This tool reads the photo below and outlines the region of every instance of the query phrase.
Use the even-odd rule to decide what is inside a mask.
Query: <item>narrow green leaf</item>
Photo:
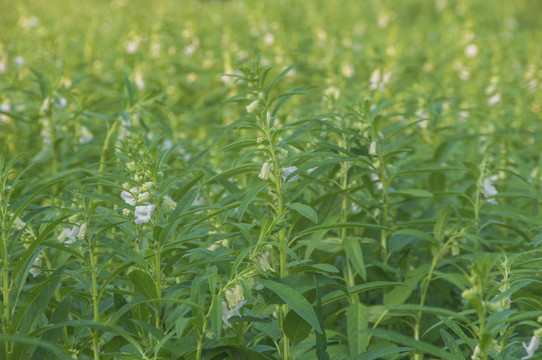
[[[195,200],[197,196],[199,190],[199,186],[194,188],[190,189],[178,202],[176,207],[169,216],[168,220],[170,219],[174,219],[182,215],[185,211]]]
[[[330,357],[327,351],[328,344],[327,343],[327,338],[324,321],[323,309],[318,282],[315,276],[313,277],[315,283],[316,307],[316,313],[318,320],[319,324],[323,331],[321,332],[315,332],[316,340],[316,352],[318,360],[330,360]]]
[[[241,202],[237,213],[237,218],[240,222],[245,212],[253,199],[262,191],[268,186],[267,183],[263,183],[247,192],[245,196]]]
[[[451,353],[457,356],[463,360],[465,359],[456,341],[446,330],[442,329],[440,329],[440,333],[443,340],[446,345],[446,346]]]
[[[358,302],[353,302],[348,308],[346,314],[348,342],[350,355],[354,356],[366,351],[367,345],[367,332],[365,331],[368,327],[368,310],[366,306]]]
[[[417,189],[402,189],[397,191],[389,194],[391,195],[389,196],[400,195],[406,195],[415,197],[426,198],[430,198],[435,196],[430,192],[425,190]]]
[[[439,244],[443,242],[445,230],[445,229],[447,225],[450,208],[449,204],[442,212],[437,220],[433,229],[433,232],[435,237]]]
[[[129,277],[134,286],[134,290],[139,294],[143,296],[148,299],[153,299],[158,297],[157,295],[155,283],[149,274],[144,271],[136,269],[129,273]]]
[[[65,360],[72,360],[72,358],[64,353],[63,350],[56,345],[52,343],[38,339],[34,337],[28,337],[20,334],[14,335],[0,334],[0,343],[5,343],[9,342],[26,346],[27,347],[37,347],[42,348],[55,355],[57,358]]]
[[[133,250],[125,246],[117,241],[101,235],[98,239],[99,242],[111,249],[117,254],[126,259],[142,267],[142,268],[146,268],[147,264],[144,258],[139,254]]]
[[[380,338],[388,340],[398,344],[411,347],[425,354],[429,354],[443,360],[465,360],[455,355],[445,351],[438,347],[427,343],[422,341],[416,340],[410,337],[398,333],[393,331],[381,329],[367,329],[368,333]]]
[[[214,339],[219,340],[220,338],[220,331],[222,327],[222,303],[221,298],[218,294],[214,294],[213,299],[211,313],[211,331],[214,335]]]
[[[317,225],[306,229],[297,234],[292,241],[299,238],[303,236],[317,231],[328,230],[333,230],[333,229],[337,230],[343,228],[364,228],[371,229],[386,230],[391,231],[392,229],[379,225],[375,224],[371,224],[358,222],[346,222],[344,223],[337,223]]]
[[[409,352],[413,350],[411,347],[391,347],[380,349],[375,350],[371,350],[352,358],[349,358],[349,360],[379,360],[384,358],[384,356],[389,355],[398,354],[404,352]],[[399,357],[402,358],[404,357]]]
[[[315,311],[307,300],[298,292],[288,286],[274,281],[261,279],[258,281],[265,287],[272,291],[282,299],[287,304],[302,318],[306,321],[317,331],[321,333],[322,329],[318,321]]]
[[[286,206],[297,212],[301,215],[307,218],[313,222],[314,224],[318,223],[318,218],[317,214],[310,206],[300,203],[295,202],[287,205]]]
[[[353,266],[356,271],[361,277],[365,282],[367,278],[366,269],[362,252],[361,244],[357,240],[356,238],[346,237],[343,242],[343,245],[345,252],[347,258]]]

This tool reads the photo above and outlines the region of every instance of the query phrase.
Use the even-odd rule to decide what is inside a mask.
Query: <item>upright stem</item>
[[[348,163],[346,162],[341,163],[342,177],[340,187],[342,193],[341,214],[341,222],[347,222],[348,208],[348,195],[347,191],[348,187]],[[352,287],[355,283],[355,275],[347,255],[345,251],[345,266],[344,270],[345,272],[344,277],[347,287]],[[346,236],[346,228],[342,227],[340,230],[339,240],[342,245]],[[340,146],[346,149],[346,142],[347,140],[345,135],[343,135],[341,141]],[[350,302],[353,303],[357,302],[357,296],[353,294],[349,298]]]
[[[120,116],[108,130],[104,144],[102,148],[100,159],[99,171],[99,175],[103,173],[105,169],[105,163],[106,159],[107,151],[109,148],[112,136],[116,131],[121,121]],[[99,193],[101,194],[103,191],[103,187],[101,184],[99,187]]]
[[[6,227],[7,223],[7,206],[4,206],[3,191],[5,188],[7,178],[4,174],[0,174],[2,177],[0,178],[2,181],[0,189],[0,202],[1,220],[0,225],[2,230],[1,233],[1,239],[3,248],[2,269],[3,276],[2,281],[3,309],[2,326],[4,334],[8,334],[9,328],[11,324],[10,293],[9,265],[8,244],[8,235]],[[7,360],[11,359],[11,355],[13,344],[14,343],[6,341],[5,344],[5,351]],[[3,157],[0,160],[0,170],[3,170]]]
[[[161,250],[160,246],[156,243],[155,250],[155,256],[156,278],[156,290],[158,298],[161,298]],[[160,329],[161,325],[160,303],[156,303],[156,328]]]
[[[92,296],[94,317],[93,318],[95,323],[99,323],[99,303],[97,281],[97,271],[96,267],[97,261],[96,256],[94,253],[94,248],[92,243],[89,248],[90,258],[91,271],[92,285]],[[94,360],[99,360],[99,337],[98,330],[91,331],[93,340],[93,344]]]

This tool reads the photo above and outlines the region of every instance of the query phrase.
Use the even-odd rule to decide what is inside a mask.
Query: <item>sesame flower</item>
[[[170,210],[174,210],[177,206],[177,203],[172,199],[168,196],[164,196],[163,200],[162,200],[164,205],[166,209]]]
[[[75,242],[77,238],[80,231],[80,226],[76,225],[71,228],[73,229],[65,229],[59,237],[59,241],[65,244],[65,245],[69,245]],[[85,226],[85,230],[86,232],[86,228]]]
[[[30,272],[34,278],[38,276],[41,272],[42,263],[42,259],[41,255],[38,255],[34,261],[31,269]]]
[[[266,161],[263,165],[261,171],[259,175],[259,178],[263,180],[267,180],[269,175],[270,169],[270,165],[269,161]]]
[[[239,310],[244,304],[244,300],[243,302],[239,302],[236,306],[229,309],[228,308],[228,304],[227,306],[226,302],[222,301],[222,318],[224,323],[229,327],[231,327],[231,325],[228,320],[233,316],[241,316]]]
[[[374,156],[376,155],[376,151],[377,145],[375,141],[372,141],[370,145],[369,152],[370,155]]]
[[[290,174],[299,169],[295,166],[290,166],[292,167],[286,167],[282,169],[282,177],[283,181],[287,181],[286,180]],[[298,180],[298,176],[296,175],[287,180],[289,181],[287,182],[293,182]]]
[[[531,358],[534,354],[534,353],[538,348],[540,344],[540,338],[536,336],[536,333],[531,339],[528,345],[527,346],[524,342],[523,344],[523,348],[524,347],[527,353],[527,356],[521,358],[521,360],[523,360]]]
[[[482,185],[481,191],[485,198],[488,198],[494,196],[498,193],[495,187],[491,184],[491,179],[487,178],[483,180]],[[497,203],[495,199],[488,199],[487,202],[496,205]]]
[[[475,44],[470,44],[465,48],[464,53],[466,57],[471,58],[476,57],[478,53],[478,46]]]
[[[155,205],[145,205],[143,206],[136,206],[135,209],[135,213],[134,213],[136,218],[135,221],[136,224],[146,223],[146,222],[150,221],[152,212],[154,211],[155,207]]]
[[[488,99],[488,104],[492,106],[500,102],[501,99],[500,94],[496,94],[492,96]]]
[[[257,108],[259,104],[259,100],[254,100],[252,103],[247,106],[246,105],[246,110],[249,114],[250,113],[254,112]]]
[[[124,191],[121,192],[121,196],[124,201],[128,204],[134,206],[136,205],[136,200],[134,196],[135,195],[132,195],[133,192],[137,192],[137,188],[135,187],[134,187],[130,189],[130,192]]]

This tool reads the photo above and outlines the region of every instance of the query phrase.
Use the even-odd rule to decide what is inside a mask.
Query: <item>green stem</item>
[[[101,152],[99,170],[99,174],[103,173],[105,169],[105,163],[106,159],[107,151],[109,148],[112,136],[116,131],[121,121],[119,116],[114,123],[112,127],[108,129],[108,131]],[[101,184],[99,187],[99,194],[102,194],[103,190],[103,186]]]
[[[162,292],[161,283],[161,250],[158,244],[156,244],[155,248],[155,252],[156,280],[156,290],[158,298],[161,298],[161,290]],[[161,320],[160,307],[160,303],[158,303],[154,306],[156,306],[156,328],[159,329],[161,328]]]
[[[347,191],[348,187],[348,163],[344,161],[341,165],[342,177],[340,187],[342,193],[341,214],[341,223],[347,223],[348,207],[348,195]],[[355,285],[355,275],[353,271],[348,257],[345,251],[345,272],[344,276],[345,282],[348,288]],[[344,240],[346,236],[346,228],[342,227],[340,230],[339,238],[340,244],[343,244]],[[341,147],[346,148],[346,136],[343,135],[340,145]],[[350,302],[353,303],[357,302],[357,295],[352,294],[349,298]]]
[[[5,187],[7,176],[2,175],[2,186],[0,189],[0,205],[3,208],[0,208],[1,214],[1,223],[2,233],[1,231],[2,240],[1,238],[3,249],[2,269],[3,277],[2,285],[3,305],[2,303],[3,310],[2,325],[4,334],[8,334],[11,323],[10,294],[9,264],[8,247],[8,236],[6,227],[7,223],[6,219],[8,214],[6,206],[3,203],[3,190]],[[6,359],[11,359],[11,352],[13,344],[14,343],[5,341],[5,347]],[[0,165],[3,165],[3,161],[0,161]]]
[[[94,253],[94,248],[92,244],[89,248],[92,283],[92,292],[93,310],[94,316],[93,318],[95,323],[99,323],[99,301],[97,281],[97,276],[96,267],[97,261],[96,257]],[[93,340],[93,344],[94,360],[99,360],[99,337],[98,330],[91,331]]]

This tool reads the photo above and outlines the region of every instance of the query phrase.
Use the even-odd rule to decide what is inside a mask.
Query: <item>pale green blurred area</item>
[[[517,119],[539,114],[541,100],[539,95],[522,88],[527,81],[542,82],[542,2],[532,0],[510,1],[432,0],[414,1],[370,1],[346,0],[341,2],[316,0],[296,1],[211,0],[207,1],[158,1],[128,0],[100,1],[0,1],[0,89],[12,88],[25,89],[35,87],[34,70],[46,77],[52,88],[75,98],[83,98],[88,110],[109,114],[123,108],[121,102],[115,100],[124,90],[124,77],[130,79],[141,95],[158,88],[166,97],[165,107],[171,111],[168,122],[191,127],[190,138],[206,139],[211,124],[229,123],[240,115],[230,107],[217,113],[211,112],[220,102],[238,93],[231,80],[221,75],[234,73],[237,61],[250,61],[261,53],[263,64],[280,68],[299,62],[298,67],[284,83],[284,88],[316,84],[315,96],[321,96],[327,87],[339,88],[346,102],[371,97],[375,102],[390,101],[398,105],[393,110],[411,115],[420,108],[445,114],[438,121],[454,123],[460,110],[486,104],[491,94],[483,91],[493,84],[507,106],[502,116],[519,128],[523,126]],[[20,93],[0,91],[0,103],[30,101]],[[391,78],[389,85],[379,91],[371,88],[371,79],[376,73]],[[297,110],[306,112],[301,99],[290,116]],[[33,102],[38,106],[44,100],[35,94]]]

